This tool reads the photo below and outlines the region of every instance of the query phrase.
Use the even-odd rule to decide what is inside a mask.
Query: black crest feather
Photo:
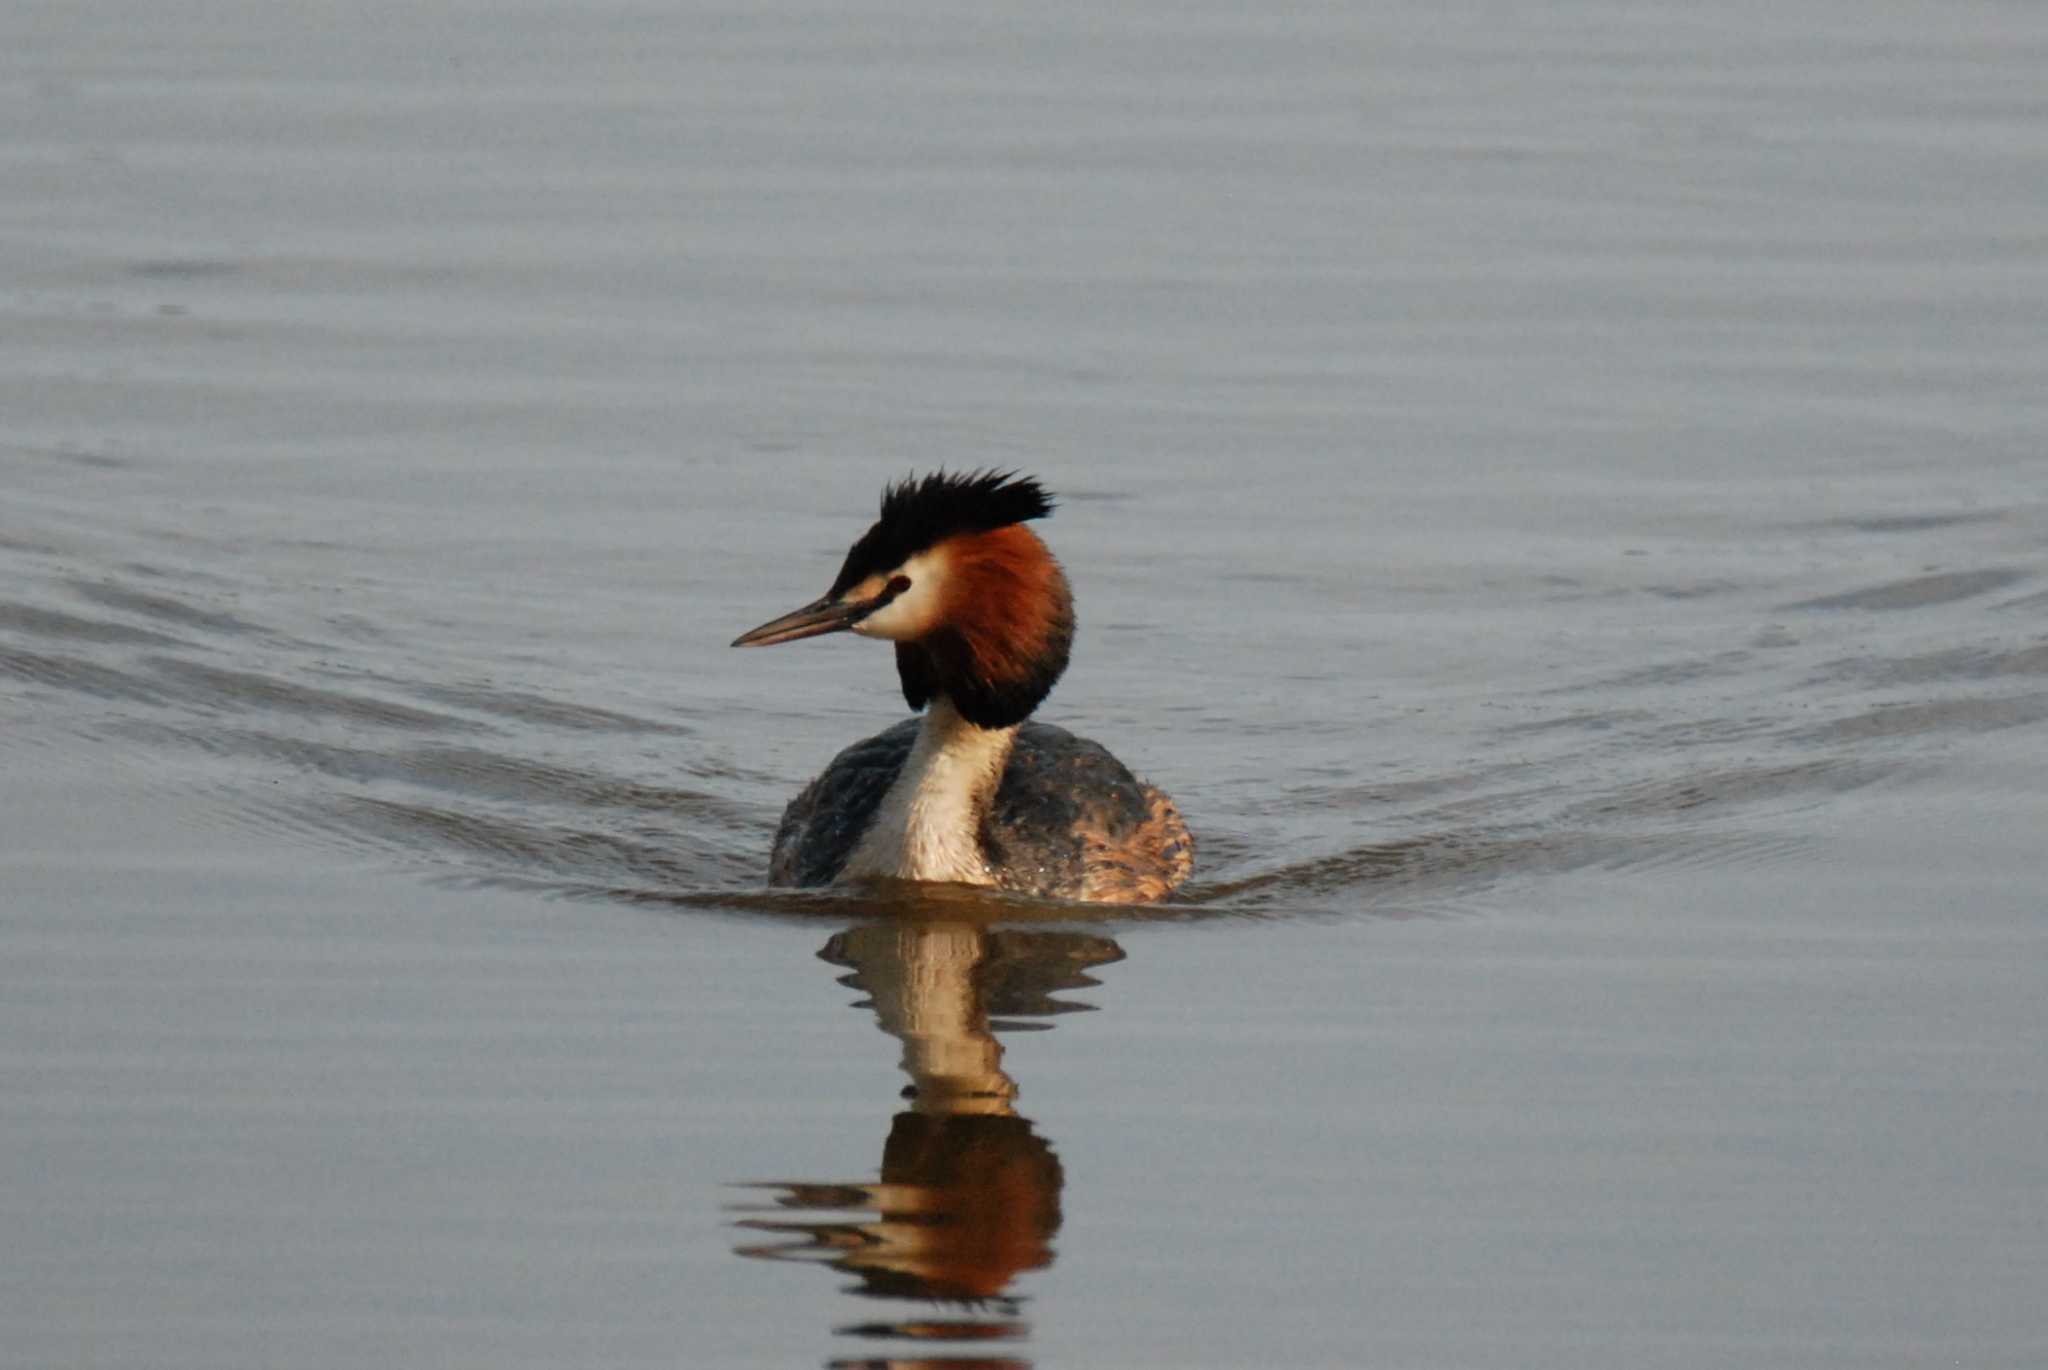
[[[853,545],[828,595],[834,598],[869,576],[897,568],[912,556],[958,534],[984,532],[1048,516],[1056,504],[1036,479],[1011,472],[985,471],[954,474],[941,471],[919,478],[909,477],[884,489],[878,521]]]

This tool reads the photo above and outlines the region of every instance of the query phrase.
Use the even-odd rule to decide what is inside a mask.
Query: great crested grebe
[[[1138,780],[1101,746],[1055,727],[1027,721],[1068,665],[1074,623],[1071,593],[1058,561],[1025,522],[1050,515],[1054,502],[1035,480],[1010,473],[938,473],[887,487],[877,522],[855,543],[825,596],[741,635],[733,646],[767,646],[844,630],[892,641],[905,700],[925,717],[909,719],[845,749],[787,806],[773,843],[770,884],[806,886],[875,878],[960,882],[1067,899],[1137,903],[1161,899],[1187,876],[1194,844],[1169,797]]]

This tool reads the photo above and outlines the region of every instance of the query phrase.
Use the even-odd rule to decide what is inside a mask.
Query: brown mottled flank
[[[978,824],[981,845],[1001,888],[1041,897],[1142,904],[1164,898],[1187,877],[1193,865],[1194,843],[1176,807],[1166,795],[1138,780],[1104,748],[1055,726],[1029,721],[1019,729],[1000,784]],[[835,881],[912,749],[921,722],[913,717],[845,749],[788,804],[774,840],[768,876],[772,886],[821,886]]]
[[[1094,901],[1135,904],[1156,902],[1166,897],[1190,875],[1194,859],[1194,843],[1176,806],[1168,796],[1150,785],[1142,785],[1149,815],[1132,833],[1127,841],[1114,847],[1104,842],[1088,842],[1080,899]]]

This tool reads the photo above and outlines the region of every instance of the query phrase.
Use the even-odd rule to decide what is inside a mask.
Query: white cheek
[[[910,579],[912,585],[883,608],[855,625],[853,631],[861,635],[894,641],[908,641],[923,636],[935,626],[940,616],[942,569],[935,558],[921,555],[907,561],[898,573]]]
[[[923,582],[913,581],[911,588],[895,598],[886,606],[854,626],[854,632],[867,636],[895,641],[907,641],[921,636],[930,629],[936,616],[937,591]]]

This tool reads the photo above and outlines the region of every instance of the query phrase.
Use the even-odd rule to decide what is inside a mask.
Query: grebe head
[[[818,600],[740,636],[733,646],[767,646],[845,630],[894,642],[904,697],[914,710],[943,694],[967,721],[988,729],[1020,724],[1048,695],[1068,664],[1073,628],[1072,596],[1057,560],[1025,522],[1050,515],[1054,502],[1036,480],[1013,473],[936,473],[892,485],[883,494],[879,519],[852,547],[832,587]]]

